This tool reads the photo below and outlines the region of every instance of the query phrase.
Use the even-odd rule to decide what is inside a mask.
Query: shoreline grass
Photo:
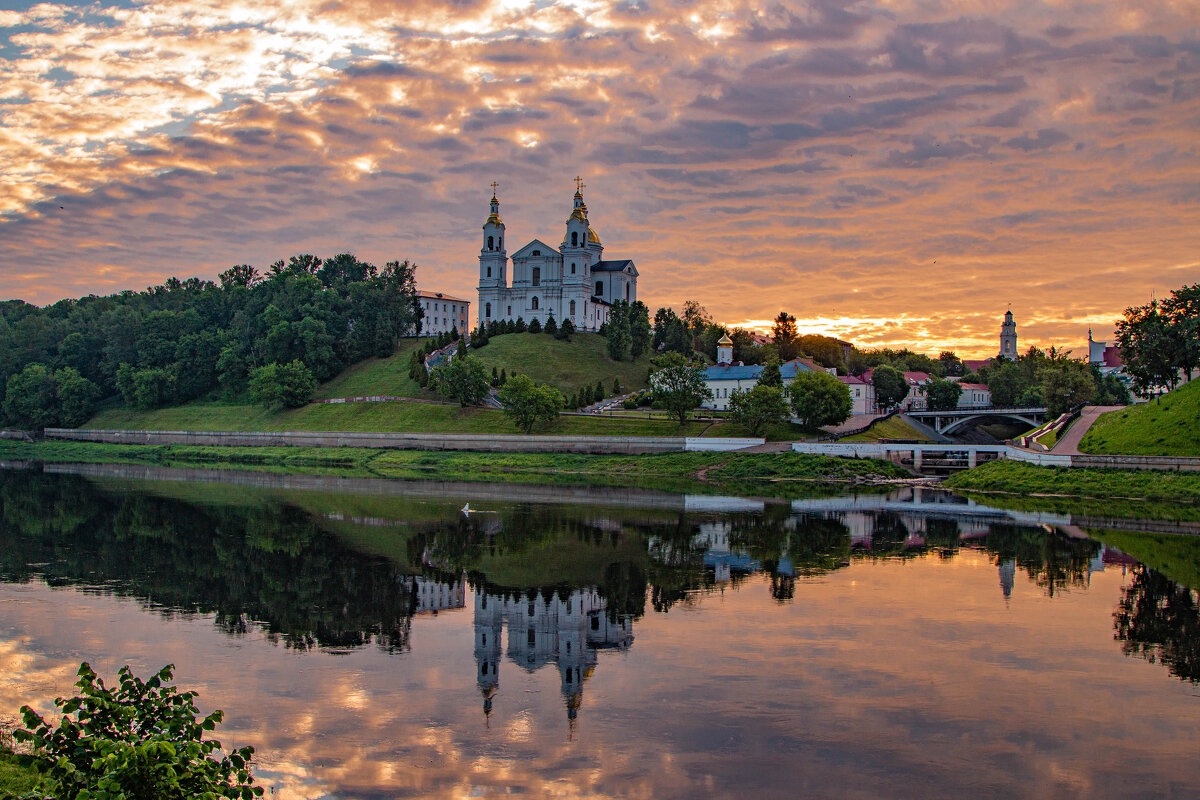
[[[1174,472],[1071,468],[1035,466],[1008,460],[997,460],[951,476],[945,483],[946,487],[953,490],[996,492],[1027,496],[1038,495],[1077,498],[1101,501],[1111,504],[1115,500],[1152,500],[1193,505],[1200,504],[1200,472]]]
[[[57,441],[31,443],[0,441],[0,459],[68,463],[113,463],[296,472],[401,479],[589,485],[651,489],[684,493],[740,493],[788,496],[811,494],[813,485],[843,483],[866,484],[910,477],[906,471],[890,462],[865,459],[845,459],[794,453],[681,452],[638,455],[594,455],[543,453],[490,453],[463,451],[430,451],[354,448],[281,447],[215,447],[128,445]]]

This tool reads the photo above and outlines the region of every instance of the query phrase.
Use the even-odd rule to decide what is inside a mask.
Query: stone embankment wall
[[[928,454],[948,453],[968,458],[971,466],[989,459],[1002,458],[1043,466],[1137,470],[1157,470],[1200,471],[1200,458],[1189,457],[1094,455],[1068,455],[1028,450],[1008,445],[868,443],[796,443],[791,446],[795,452],[855,458],[874,458],[887,459],[894,456],[911,455],[919,470],[921,458]]]
[[[278,432],[135,431],[129,430],[46,429],[46,438],[118,444],[258,447],[267,446],[318,447],[358,447],[362,448],[499,452],[541,452],[595,454],[637,454],[699,450],[738,450],[763,444],[765,439],[599,436],[529,436],[513,434],[462,434],[286,431]]]
[[[29,432],[20,430],[0,430],[0,439],[14,440],[32,442],[33,438]]]

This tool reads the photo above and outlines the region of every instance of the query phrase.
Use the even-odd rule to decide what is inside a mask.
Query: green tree
[[[1024,395],[1031,385],[1031,381],[1021,363],[1005,361],[997,367],[987,368],[985,381],[992,396],[993,405],[999,408],[1010,408],[1019,406]]]
[[[953,351],[941,351],[938,357],[938,360],[942,367],[942,375],[947,376],[962,376],[964,372],[964,366],[962,362]]]
[[[783,383],[779,362],[773,359],[767,362],[759,376],[757,384],[782,389]]]
[[[479,405],[488,392],[488,381],[484,365],[476,357],[466,356],[455,358],[433,370],[430,377],[430,382],[436,392],[445,397],[456,400],[463,407]]]
[[[534,318],[529,324],[527,329],[529,333],[534,334],[538,334],[542,332],[542,326],[540,322],[537,318]]]
[[[20,426],[24,428],[35,428],[54,427],[59,423],[60,412],[54,376],[44,364],[29,364],[19,373],[12,375],[7,382],[4,404],[5,413]]]
[[[831,374],[821,371],[803,371],[798,373],[786,390],[793,414],[805,429],[812,430],[824,425],[837,425],[849,418],[852,408],[852,400],[847,386]]]
[[[778,350],[780,361],[789,361],[797,356],[798,350],[796,318],[785,311],[781,311],[773,321],[772,330],[773,342]]]
[[[1161,387],[1174,388],[1178,380],[1178,343],[1173,341],[1168,318],[1162,313],[1157,300],[1144,306],[1127,308],[1117,325],[1116,340],[1127,374],[1131,377],[1134,391],[1147,398]]]
[[[874,368],[872,372],[872,384],[875,390],[876,401],[882,408],[889,409],[897,406],[907,397],[909,389],[905,375],[899,370],[887,365],[881,365]]]
[[[713,396],[706,383],[703,368],[690,362],[678,353],[666,352],[653,361],[658,368],[650,377],[651,386],[654,393],[656,407],[663,408],[677,418],[681,428],[686,422],[688,413]]]
[[[285,364],[273,363],[253,370],[250,375],[249,388],[251,399],[269,408],[279,406],[290,408],[300,407],[308,403],[316,392],[316,381],[312,373],[303,362],[297,359]]]
[[[1190,382],[1194,370],[1200,367],[1200,282],[1173,290],[1169,298],[1162,302],[1162,313],[1166,318],[1168,326],[1168,334],[1172,344],[1173,360],[1176,367],[1184,372]]]
[[[78,670],[78,696],[54,700],[61,716],[54,726],[28,706],[21,707],[23,726],[12,733],[15,739],[29,746],[33,754],[28,759],[43,775],[48,797],[70,800],[86,798],[120,800],[184,800],[188,798],[248,798],[262,796],[263,788],[255,786],[250,770],[253,748],[248,746],[225,754],[218,740],[205,737],[221,723],[224,712],[216,711],[201,719],[194,701],[196,692],[181,692],[169,685],[174,669],[169,664],[145,682],[133,675],[128,666],[120,669],[117,686],[109,689],[85,661]]]
[[[549,314],[547,321],[543,329],[544,333],[551,335],[557,335],[559,329],[553,314]]]
[[[641,301],[634,301],[628,308],[628,325],[630,338],[629,351],[632,360],[636,361],[641,355],[649,350],[652,338],[652,331],[647,306]]]
[[[518,428],[528,435],[535,423],[556,420],[559,411],[563,408],[565,401],[562,395],[557,389],[534,381],[526,375],[517,375],[507,381],[497,394],[504,407],[504,413],[511,418]]]
[[[700,333],[704,328],[712,323],[712,319],[706,308],[697,301],[693,300],[687,300],[684,304],[683,321],[689,330],[689,334],[695,335]]]
[[[963,390],[959,383],[938,378],[934,378],[926,387],[928,405],[931,410],[947,411],[956,409]]]
[[[1087,364],[1077,361],[1061,361],[1041,371],[1041,394],[1049,415],[1056,416],[1078,406],[1086,405],[1091,402],[1096,393],[1096,380],[1092,370]]]
[[[73,368],[65,367],[54,372],[55,391],[59,412],[58,423],[70,427],[79,427],[91,416],[94,402],[98,394],[97,387]]]
[[[629,319],[629,305],[624,301],[617,301],[610,306],[609,315],[605,329],[606,344],[609,357],[616,361],[624,360],[629,351],[631,342]]]
[[[780,388],[759,383],[747,391],[735,390],[729,398],[729,412],[732,420],[748,430],[753,436],[757,436],[764,427],[781,423],[787,419],[789,409],[784,397],[784,391]]]
[[[565,341],[569,341],[574,334],[576,329],[571,319],[569,317],[564,319],[559,328],[556,338]]]

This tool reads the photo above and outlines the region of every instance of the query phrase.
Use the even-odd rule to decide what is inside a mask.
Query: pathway
[[[1050,452],[1059,455],[1086,455],[1077,448],[1084,435],[1101,415],[1111,411],[1120,410],[1124,406],[1085,406],[1080,415],[1070,426],[1066,433],[1058,439]]]

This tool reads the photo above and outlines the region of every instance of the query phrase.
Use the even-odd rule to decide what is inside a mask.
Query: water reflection
[[[1066,795],[1117,793],[1149,774],[1194,775],[1172,760],[1195,728],[1180,703],[1200,676],[1200,618],[1196,592],[1070,524],[1054,524],[928,492],[784,502],[640,495],[651,502],[514,502],[505,486],[469,517],[458,513],[464,499],[419,487],[394,494],[86,478],[29,471],[0,472],[0,577],[9,583],[74,587],[75,591],[35,599],[102,632],[87,640],[23,610],[21,587],[6,587],[0,665],[7,667],[34,644],[63,661],[103,653],[115,661],[140,652],[153,667],[178,658],[99,601],[130,597],[160,620],[156,635],[196,643],[211,614],[220,640],[188,667],[231,714],[232,730],[263,746],[269,769],[331,788],[305,797],[395,797],[401,775],[413,796],[496,794],[518,788],[532,794],[675,797],[793,792],[920,795],[932,785],[989,795],[1043,779]],[[1128,756],[1112,785],[1079,775],[1091,729],[1119,726],[1106,741]],[[1112,697],[1153,709],[1142,723],[1119,716]]]

